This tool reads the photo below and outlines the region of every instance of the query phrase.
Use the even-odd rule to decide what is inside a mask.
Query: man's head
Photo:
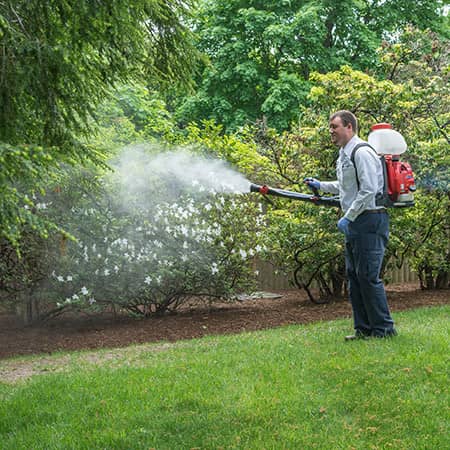
[[[358,127],[358,123],[356,118],[354,114],[349,111],[345,110],[341,110],[331,115],[329,123],[329,130],[331,135],[331,139],[333,143],[340,147],[345,146],[356,133],[357,135]]]

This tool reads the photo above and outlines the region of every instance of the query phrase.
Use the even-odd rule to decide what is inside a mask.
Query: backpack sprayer
[[[412,169],[409,163],[400,161],[399,155],[406,151],[407,145],[402,135],[396,131],[392,129],[391,125],[386,123],[379,123],[371,127],[371,132],[368,137],[368,143],[362,143],[357,145],[352,151],[351,160],[355,167],[356,172],[356,167],[354,159],[356,151],[361,147],[366,146],[370,148],[378,154],[382,165],[384,183],[383,192],[378,194],[376,200],[376,206],[392,207],[397,208],[414,206],[414,192],[416,188]],[[311,202],[316,205],[320,205],[340,207],[340,201],[338,196],[320,196],[318,190],[311,187],[313,194],[304,194],[286,190],[272,188],[265,185],[250,184],[250,192],[258,192],[264,195],[272,195],[302,201]],[[356,174],[357,182],[359,187],[359,181],[357,171]]]

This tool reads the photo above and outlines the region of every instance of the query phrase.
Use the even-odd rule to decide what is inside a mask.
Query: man
[[[332,142],[340,148],[337,163],[337,181],[325,182],[310,178],[304,180],[309,186],[339,195],[344,216],[337,223],[338,229],[345,234],[346,252],[345,256],[350,298],[353,314],[355,335],[346,336],[346,340],[363,339],[369,337],[389,337],[397,334],[388,307],[384,285],[379,276],[389,234],[389,218],[385,208],[376,205],[376,195],[383,190],[383,176],[381,163],[375,151],[366,145],[360,146],[354,154],[354,164],[352,160],[352,152],[357,145],[364,142],[357,136],[358,126],[356,117],[349,111],[342,110],[335,113],[330,117],[329,128]]]

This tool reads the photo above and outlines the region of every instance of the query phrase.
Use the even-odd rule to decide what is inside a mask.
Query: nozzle
[[[268,194],[269,188],[267,185],[262,185],[262,186],[254,184],[250,184],[250,192],[258,192],[264,195]]]

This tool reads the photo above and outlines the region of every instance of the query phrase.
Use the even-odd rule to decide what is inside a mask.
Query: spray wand
[[[335,196],[321,196],[316,188],[312,188],[314,194],[305,194],[292,191],[284,190],[280,189],[272,188],[266,185],[250,184],[250,192],[258,192],[263,195],[270,195],[302,201],[311,202],[317,205],[323,205],[327,206],[340,207],[339,197]]]

